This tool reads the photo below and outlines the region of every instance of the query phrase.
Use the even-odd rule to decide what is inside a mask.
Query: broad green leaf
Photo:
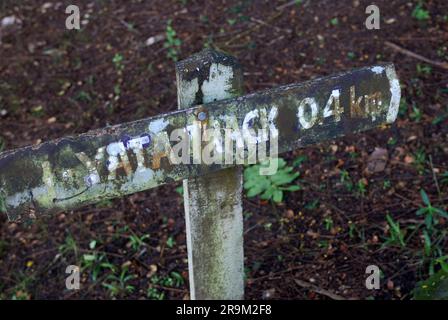
[[[424,248],[425,254],[426,256],[430,256],[431,252],[432,245],[431,244],[431,239],[426,230],[423,231],[424,243]]]
[[[285,187],[287,188],[282,188],[282,190],[293,192],[296,191],[301,190],[301,187],[298,185],[292,185],[294,186]]]
[[[283,191],[281,190],[275,190],[273,196],[273,201],[279,203],[277,202],[281,202],[283,199]]]
[[[424,281],[419,282],[414,290],[414,300],[448,300],[448,272],[442,269]]]
[[[425,205],[426,204],[428,206],[432,205],[431,204],[428,197],[427,193],[422,189],[420,191],[421,197]]]
[[[90,262],[95,260],[96,259],[96,255],[90,254],[84,254],[83,257],[84,261]]]

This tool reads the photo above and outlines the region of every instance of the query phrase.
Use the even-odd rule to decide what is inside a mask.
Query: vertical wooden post
[[[191,299],[244,299],[243,238],[242,195],[242,169],[240,165],[201,177],[184,180],[184,198],[189,270],[190,293]],[[223,53],[212,50],[204,50],[176,64],[176,72],[179,109],[190,107],[194,105],[239,96],[243,94],[243,80],[242,69],[236,59]]]

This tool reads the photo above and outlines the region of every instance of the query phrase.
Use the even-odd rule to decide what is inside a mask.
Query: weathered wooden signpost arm
[[[377,127],[394,121],[397,115],[400,97],[400,87],[392,64],[386,64],[356,70],[299,84],[285,86],[233,99],[213,102],[155,117],[93,131],[76,137],[68,137],[34,146],[0,153],[0,210],[6,212],[11,220],[33,218],[35,214],[41,214],[76,208],[88,204],[152,188],[165,183],[203,175],[222,169],[224,165],[217,164],[175,163],[171,153],[175,148],[171,135],[177,129],[188,132],[187,138],[191,138],[193,132],[200,132],[205,127],[223,128],[268,127],[271,133],[278,134],[279,153],[291,150],[324,140]]]

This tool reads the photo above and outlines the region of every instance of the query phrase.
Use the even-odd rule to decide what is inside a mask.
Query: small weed
[[[419,2],[415,7],[412,12],[412,17],[419,21],[424,21],[429,19],[430,18],[429,11],[423,9],[423,6],[421,2]]]
[[[41,105],[40,105],[33,107],[31,110],[31,115],[34,117],[43,117],[45,115],[45,111],[43,106]]]
[[[164,45],[164,46],[167,50],[167,57],[175,62],[178,60],[178,56],[180,53],[181,39],[177,38],[177,34],[173,27],[172,26],[172,21],[170,18],[167,23],[165,34],[166,35],[166,39]]]
[[[73,252],[76,258],[77,261],[78,257],[78,246],[76,241],[72,235],[70,234],[66,236],[64,244],[60,245],[58,249],[60,253],[64,256],[69,253]]]
[[[116,53],[113,58],[112,61],[115,67],[119,74],[121,74],[124,69],[124,65],[123,63],[124,57],[120,53]]]
[[[140,237],[134,233],[129,236],[129,242],[131,247],[133,251],[139,251],[141,247],[146,245],[147,244],[143,241],[149,238],[149,235],[147,234]]]
[[[432,69],[431,67],[427,65],[423,65],[419,63],[416,66],[417,73],[423,75],[430,75],[432,71]]]
[[[331,217],[327,217],[324,220],[325,228],[328,232],[329,231],[333,228],[334,223]]]
[[[397,142],[398,142],[396,137],[390,137],[388,140],[387,144],[391,146],[393,146],[397,144]]]
[[[403,248],[406,246],[405,240],[404,239],[405,233],[400,227],[399,222],[395,222],[392,217],[388,214],[385,216],[389,226],[389,231],[390,235],[386,240],[383,246],[394,245],[398,245]]]
[[[341,170],[340,175],[340,180],[341,184],[345,186],[346,189],[350,192],[354,191],[353,190],[353,182],[352,182],[348,171],[345,170]]]
[[[166,244],[170,249],[174,247],[175,243],[174,239],[171,235],[170,238],[169,236],[166,242]]]
[[[448,265],[446,262],[448,256],[444,256],[436,260],[440,264],[441,268],[438,272],[433,274],[427,279],[418,283],[413,291],[413,300],[448,300]]]
[[[366,186],[367,184],[365,179],[361,179],[357,182],[356,187],[357,191],[360,196],[363,197],[365,196],[367,189],[366,191]]]
[[[286,191],[293,192],[301,189],[300,185],[290,185],[299,175],[299,172],[293,173],[293,167],[286,166],[286,161],[280,158],[278,159],[271,159],[271,161],[278,161],[278,169],[276,173],[270,176],[264,175],[260,175],[260,169],[268,163],[265,162],[259,165],[248,166],[244,171],[244,187],[247,191],[247,197],[253,197],[259,195],[261,199],[268,200],[278,203],[282,201],[284,196],[283,192]]]
[[[293,162],[293,166],[296,167],[300,167],[303,163],[307,161],[308,159],[306,155],[301,155],[297,157]]]
[[[91,96],[88,92],[82,90],[78,92],[78,93],[75,97],[75,99],[81,102],[90,102],[92,101],[92,97]]]
[[[156,300],[163,300],[165,296],[165,294],[164,292],[160,292],[157,288],[151,287],[147,289],[147,296],[149,299]]]
[[[175,190],[179,195],[183,196],[184,192],[184,190],[183,185],[181,185],[177,187],[176,186]]]
[[[408,111],[408,104],[406,98],[403,97],[400,101],[399,110],[399,112],[398,113],[400,117],[405,117]]]
[[[337,26],[339,23],[339,21],[337,17],[334,17],[336,18],[333,18],[330,20],[330,24],[333,26]]]
[[[352,239],[355,237],[355,231],[357,234],[357,229],[355,223],[354,223],[351,221],[348,222],[349,230],[349,238]]]
[[[263,226],[266,231],[270,231],[272,228],[272,223],[265,223]]]
[[[425,152],[424,149],[419,149],[414,155],[414,165],[420,175],[424,173],[426,160],[427,157]]]
[[[96,281],[100,273],[105,270],[110,270],[114,272],[116,268],[112,264],[107,261],[107,256],[103,253],[99,253],[95,251],[96,243],[95,239],[89,243],[89,247],[92,251],[92,253],[84,254],[82,260],[82,270],[89,270],[91,275],[92,281]]]
[[[157,289],[154,285],[158,286],[178,288],[182,286],[185,282],[182,276],[178,272],[172,271],[169,276],[160,277],[156,275],[151,277],[151,281],[152,285],[148,288],[147,295],[148,298],[156,300],[164,300],[165,294]]]
[[[312,210],[316,209],[318,207],[319,203],[319,201],[318,200],[314,200],[310,202],[305,205],[305,209]]]
[[[228,20],[227,18],[227,23],[231,26],[235,25],[237,23],[237,19],[233,19],[229,18]]]
[[[177,288],[183,285],[184,284],[184,280],[182,276],[177,272],[172,271],[169,276],[166,276],[162,278],[157,283],[165,287],[175,287]]]
[[[128,268],[121,268],[121,271],[119,275],[115,274],[111,274],[106,277],[107,282],[102,283],[103,286],[108,289],[112,297],[119,296],[123,295],[127,293],[131,293],[135,290],[134,286],[129,284],[129,280],[130,281],[136,278],[136,276],[132,274],[128,274]]]
[[[445,121],[448,117],[448,114],[441,114],[443,115],[438,115],[434,117],[434,118],[431,122],[432,125],[436,125],[440,124]]]
[[[431,233],[433,232],[434,226],[438,224],[438,219],[439,217],[443,217],[448,219],[448,213],[443,210],[432,206],[432,205],[426,192],[422,189],[421,188],[420,193],[423,202],[425,206],[423,207],[419,207],[421,208],[416,211],[417,216],[424,216],[424,219],[427,230]]]
[[[412,106],[412,111],[409,115],[411,120],[413,120],[415,122],[420,122],[422,120],[423,114],[422,110],[419,108],[414,104]]]

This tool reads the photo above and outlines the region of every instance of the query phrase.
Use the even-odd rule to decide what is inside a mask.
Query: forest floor
[[[0,148],[6,150],[128,121],[156,115],[177,109],[174,60],[184,58],[208,46],[233,54],[243,64],[246,93],[388,61],[395,63],[402,88],[402,100],[398,119],[393,125],[287,153],[282,156],[300,175],[296,181],[303,190],[286,193],[281,204],[244,197],[245,296],[249,299],[410,299],[416,283],[438,268],[437,259],[448,253],[447,219],[436,214],[430,226],[416,210],[426,206],[421,190],[425,191],[433,207],[448,210],[448,70],[436,62],[448,61],[448,1],[426,0],[422,5],[410,0],[376,1],[381,13],[381,30],[367,30],[365,9],[371,1],[242,1],[156,0],[152,1],[84,0],[70,1],[80,7],[83,27],[78,31],[65,29],[65,1],[3,0],[0,5],[0,19],[13,16],[21,21],[1,30],[0,57]],[[40,219],[29,225],[8,222],[5,216],[0,217],[0,299],[188,299],[188,272],[183,201],[176,183],[118,199]],[[81,290],[70,291],[65,288],[66,268],[69,264],[82,266]],[[382,271],[380,290],[365,289],[366,268],[376,264]],[[372,171],[367,168],[379,156],[387,160],[386,165]],[[426,63],[408,52],[426,57]],[[399,51],[393,44],[410,52]]]

